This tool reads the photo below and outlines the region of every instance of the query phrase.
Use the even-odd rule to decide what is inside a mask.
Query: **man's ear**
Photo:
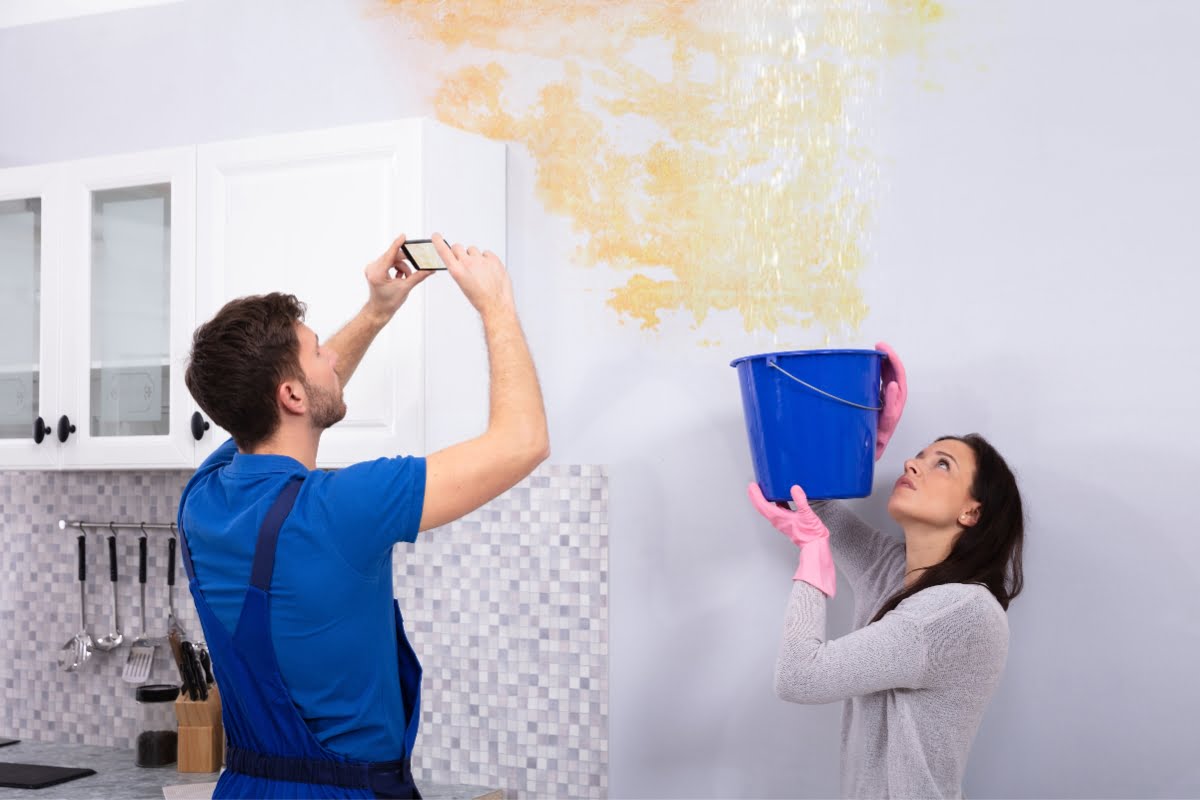
[[[288,380],[279,384],[277,391],[277,401],[282,409],[286,412],[298,415],[305,413],[306,407],[306,400],[303,388],[299,381]]]

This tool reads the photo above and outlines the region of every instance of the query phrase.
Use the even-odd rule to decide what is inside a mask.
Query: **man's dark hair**
[[[304,377],[299,361],[299,341],[295,325],[303,320],[307,307],[292,294],[272,293],[239,298],[229,302],[211,319],[195,330],[184,382],[199,406],[214,422],[229,432],[240,450],[245,453],[270,437],[278,427],[280,421],[274,392],[282,381]]]

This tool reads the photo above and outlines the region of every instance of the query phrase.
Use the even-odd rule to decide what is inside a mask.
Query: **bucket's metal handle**
[[[767,359],[767,366],[779,371],[792,380],[821,395],[842,403],[859,409],[878,412],[882,410],[882,407],[872,407],[858,404],[844,399],[824,391],[800,379],[788,372],[778,365],[773,357]]]

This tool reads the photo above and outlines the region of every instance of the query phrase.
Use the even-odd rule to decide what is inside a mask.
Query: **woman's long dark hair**
[[[889,599],[870,622],[875,622],[894,609],[904,600],[920,591],[940,584],[977,582],[986,585],[1005,610],[1023,589],[1022,555],[1024,530],[1024,517],[1020,495],[1014,475],[997,450],[979,434],[973,433],[963,437],[944,436],[937,441],[956,440],[968,445],[975,454],[976,470],[969,494],[981,505],[979,519],[974,526],[965,528],[944,560],[922,572],[918,580]]]

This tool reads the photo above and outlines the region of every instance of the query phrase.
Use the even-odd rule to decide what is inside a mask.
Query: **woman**
[[[795,511],[766,502],[756,483],[749,487],[754,507],[801,548],[776,673],[776,691],[782,699],[811,705],[843,700],[841,788],[845,797],[959,797],[970,746],[1004,668],[1008,646],[1007,607],[1022,589],[1023,511],[1015,478],[1003,459],[981,436],[939,438],[906,462],[888,502],[889,515],[904,529],[903,543],[872,529],[840,502],[818,502],[810,507],[800,486],[791,487]],[[885,401],[880,416],[876,460],[880,457],[899,420],[906,394],[904,370],[894,352],[880,344],[889,357],[885,363]],[[855,591],[855,630],[842,638],[825,641],[825,598],[835,594],[834,557]]]

